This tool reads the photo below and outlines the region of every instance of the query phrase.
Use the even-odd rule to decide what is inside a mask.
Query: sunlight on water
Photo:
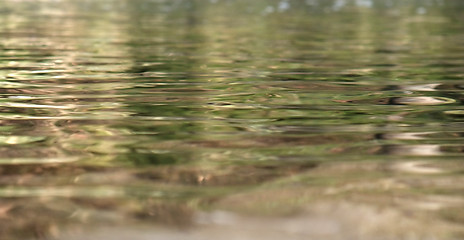
[[[375,240],[456,240],[464,238],[464,107],[464,3],[459,0],[415,1],[391,0],[99,0],[2,0],[0,6],[0,240],[48,239],[85,240],[100,239],[265,240],[280,239]]]

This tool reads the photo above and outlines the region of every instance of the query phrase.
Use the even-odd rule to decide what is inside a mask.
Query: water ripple
[[[424,161],[406,161],[395,164],[393,167],[398,170],[401,171],[412,173],[421,174],[438,174],[443,173],[446,171],[436,166],[427,166],[431,163],[430,162]]]
[[[464,139],[464,73],[462,1],[329,0],[232,0],[189,1],[179,0],[111,0],[97,1],[49,0],[1,0],[0,9],[0,239],[68,239],[64,233],[85,227],[143,225],[142,230],[133,232],[126,239],[160,238],[159,231],[172,238],[239,239],[379,239],[461,239],[463,222],[462,197]],[[102,239],[119,238],[112,231]],[[234,231],[247,225],[245,231]],[[219,209],[230,211],[223,215]]]
[[[454,103],[456,102],[456,100],[448,98],[442,97],[435,97],[422,96],[418,97],[403,97],[393,98],[389,101],[393,104],[410,105],[422,105],[420,106],[429,105],[440,105]]]
[[[68,163],[77,161],[81,158],[79,157],[48,157],[44,158],[0,158],[0,165],[20,165],[39,164],[51,164]]]

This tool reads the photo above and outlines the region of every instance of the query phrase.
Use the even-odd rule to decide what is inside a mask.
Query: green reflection
[[[168,239],[219,239],[231,239],[240,233],[239,239],[379,239],[459,239],[464,236],[462,210],[464,199],[462,192],[463,122],[463,3],[458,0],[423,1],[377,0],[210,0],[176,0],[28,1],[0,0],[0,211],[0,239],[110,239],[119,234],[129,234],[132,240],[164,236]]]

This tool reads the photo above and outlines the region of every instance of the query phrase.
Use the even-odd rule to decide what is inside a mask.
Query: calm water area
[[[464,234],[464,0],[71,0],[0,0],[0,240],[283,240],[463,240]]]

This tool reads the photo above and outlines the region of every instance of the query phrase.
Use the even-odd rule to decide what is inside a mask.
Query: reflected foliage
[[[459,0],[254,0],[103,0],[99,1],[3,0],[0,4],[0,239],[110,239],[119,234],[130,234],[135,240],[158,234],[169,239],[214,239],[218,232],[224,240],[235,238],[246,239],[351,239],[461,239],[464,235],[462,212],[464,204],[462,158],[464,154],[463,136],[464,22],[464,2]]]

